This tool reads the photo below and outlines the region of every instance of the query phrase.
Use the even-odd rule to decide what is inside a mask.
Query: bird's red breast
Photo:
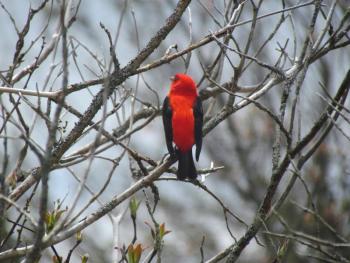
[[[198,95],[195,82],[188,75],[182,74],[176,74],[173,81],[171,85],[170,91],[168,95],[170,102],[170,106],[172,110],[172,117],[173,141],[180,151],[185,152],[191,149],[195,142],[194,133],[195,126],[195,121],[193,111],[193,107],[195,100]]]

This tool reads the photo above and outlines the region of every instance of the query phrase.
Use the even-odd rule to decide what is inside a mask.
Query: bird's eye
[[[173,76],[172,77],[171,75],[170,80],[175,81],[176,81],[180,78],[176,75]]]

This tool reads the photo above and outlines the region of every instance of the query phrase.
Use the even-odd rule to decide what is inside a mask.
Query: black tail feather
[[[191,180],[195,180],[197,176],[197,172],[194,163],[192,153],[192,149],[190,149],[190,150],[186,152],[182,152],[178,150],[177,149],[178,161],[178,165],[177,178],[180,180],[184,180],[187,178]]]

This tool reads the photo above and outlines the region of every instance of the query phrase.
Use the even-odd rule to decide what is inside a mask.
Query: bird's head
[[[178,73],[176,74],[170,78],[172,80],[170,90],[171,93],[176,93],[184,95],[186,94],[191,95],[197,96],[197,91],[196,84],[192,78],[188,75],[180,73]]]

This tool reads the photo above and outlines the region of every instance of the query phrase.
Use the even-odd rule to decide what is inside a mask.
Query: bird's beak
[[[176,80],[175,79],[175,76],[171,76],[170,79],[172,81]]]

